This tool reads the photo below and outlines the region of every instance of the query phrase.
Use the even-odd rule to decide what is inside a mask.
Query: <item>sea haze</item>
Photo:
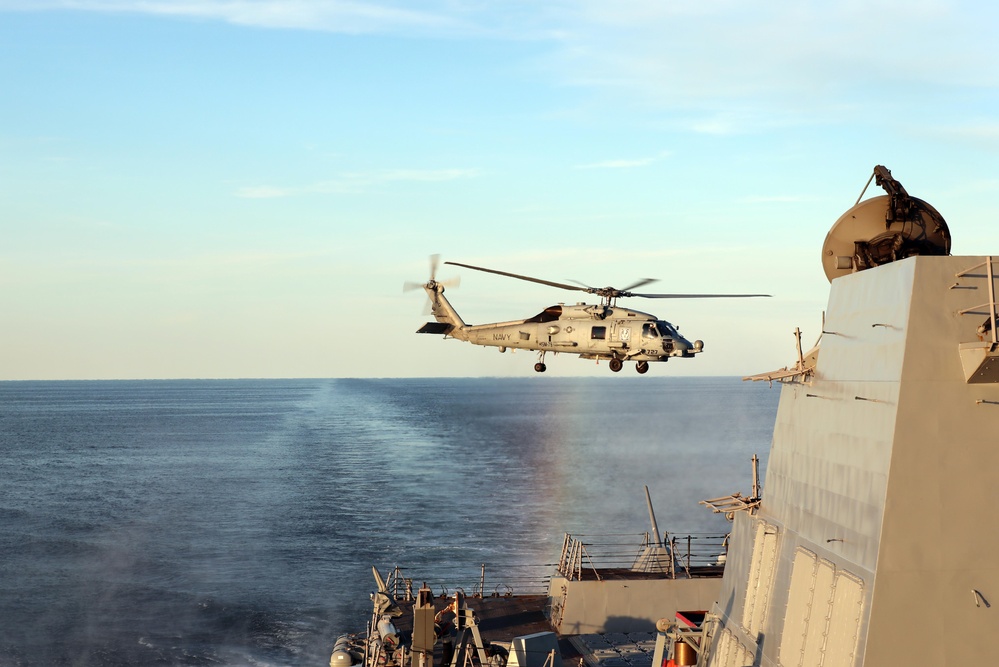
[[[733,378],[537,377],[518,379],[445,379],[45,382],[0,382],[0,665],[325,665],[337,634],[364,629],[374,582],[369,568],[405,567],[405,575],[437,587],[477,581],[485,563],[487,586],[521,586],[515,573],[556,561],[564,534],[641,533],[650,528],[642,484],[649,484],[660,528],[676,533],[724,533],[726,521],[696,504],[698,500],[751,489],[751,456],[757,452],[766,464],[779,391]]]

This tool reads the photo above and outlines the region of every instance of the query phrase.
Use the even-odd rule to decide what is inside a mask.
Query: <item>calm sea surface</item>
[[[660,527],[673,532],[725,532],[727,523],[696,504],[698,500],[751,489],[751,454],[759,453],[765,466],[779,391],[730,378],[611,377],[579,379],[539,377],[516,379],[8,382],[0,390],[0,665],[327,665],[332,642],[340,632],[363,630],[373,589],[372,564],[387,573],[397,564],[418,582],[475,582],[486,563],[488,586],[522,565],[552,563],[558,556],[563,534],[642,532],[649,528],[642,484],[649,484]]]

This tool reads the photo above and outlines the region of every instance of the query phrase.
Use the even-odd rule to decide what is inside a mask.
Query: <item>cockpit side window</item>
[[[657,323],[648,322],[643,325],[643,336],[651,338],[656,338],[660,336],[659,332],[657,328]]]

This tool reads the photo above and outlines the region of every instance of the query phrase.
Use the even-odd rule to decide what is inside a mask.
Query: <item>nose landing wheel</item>
[[[649,365],[647,361],[641,361],[636,363],[636,370],[639,374],[643,374],[647,373],[649,369]]]
[[[614,358],[610,360],[609,365],[610,370],[616,373],[620,371],[623,367],[623,363],[620,359]]]

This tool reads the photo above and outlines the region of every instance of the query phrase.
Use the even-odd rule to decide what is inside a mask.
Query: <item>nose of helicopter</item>
[[[679,336],[675,336],[673,340],[673,348],[670,356],[691,357],[703,350],[703,341],[697,340],[692,343],[689,341]]]

